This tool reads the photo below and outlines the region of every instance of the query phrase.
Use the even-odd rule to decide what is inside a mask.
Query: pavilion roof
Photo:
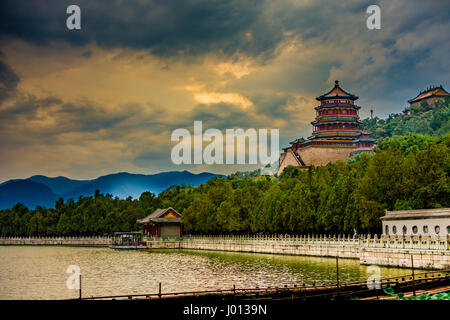
[[[172,211],[181,216],[181,214],[171,207],[166,208],[162,209],[160,208],[155,210],[154,212],[147,216],[141,219],[138,219],[137,222],[139,224],[146,224],[152,222],[180,222],[182,218],[176,217],[169,217],[167,218],[163,216],[167,213],[167,212]]]
[[[438,87],[431,87],[424,91],[422,91],[414,98],[410,100],[407,101],[410,103],[417,102],[424,99],[432,97],[437,97],[448,96],[450,95],[441,85]]]
[[[347,92],[340,87],[339,85],[339,81],[337,79],[335,82],[335,86],[328,92],[316,98],[316,99],[320,101],[325,99],[336,98],[344,98],[353,100],[357,100],[359,98],[358,97],[352,94]]]

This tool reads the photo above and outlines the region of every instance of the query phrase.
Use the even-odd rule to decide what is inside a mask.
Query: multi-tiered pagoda
[[[359,115],[360,106],[354,105],[358,97],[342,89],[339,85],[339,81],[335,81],[335,87],[328,92],[316,98],[320,102],[319,106],[315,107],[316,113],[316,119],[311,123],[313,126],[313,132],[311,136],[306,139],[301,138],[292,141],[290,147],[283,149],[284,151],[280,157],[278,175],[282,172],[285,167],[289,165],[307,167],[312,165],[317,166],[340,160],[345,160],[352,154],[370,151],[374,146],[376,140],[369,137],[370,133],[362,131]]]

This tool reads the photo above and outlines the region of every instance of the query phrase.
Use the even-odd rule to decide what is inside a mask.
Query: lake
[[[106,248],[50,246],[0,246],[0,299],[65,299],[78,297],[78,290],[67,289],[66,282],[71,274],[66,272],[69,266],[74,265],[79,266],[82,274],[82,291],[84,296],[158,293],[158,283],[162,283],[162,292],[173,292],[220,289],[243,288],[290,285],[334,283],[336,278],[335,258],[328,258],[225,252],[174,250],[141,250],[137,251],[117,250]],[[368,266],[360,266],[359,260],[339,259],[340,281],[365,280],[369,277]],[[409,274],[410,270],[404,269],[380,267],[381,277]]]

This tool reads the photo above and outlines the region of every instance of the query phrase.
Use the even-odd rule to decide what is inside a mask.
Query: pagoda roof
[[[311,142],[332,142],[353,143],[359,141],[357,137],[355,139],[355,136],[343,137],[338,135],[332,136],[327,136],[319,137],[312,135],[314,136],[309,137],[309,139],[303,143],[303,145],[308,143]]]
[[[333,131],[329,130],[331,131],[318,131],[313,134],[309,139],[309,140],[314,139],[320,139],[327,138],[327,137],[332,139],[337,137],[343,139],[355,139],[360,136],[360,132],[358,131],[341,131],[343,130],[337,131]]]
[[[407,101],[410,103],[412,103],[420,101],[427,98],[448,96],[450,95],[441,85],[438,87],[431,87],[424,91],[422,91],[414,98],[410,100]]]
[[[293,141],[289,142],[291,144],[301,143],[305,141],[307,141],[303,138],[298,138]]]
[[[357,96],[347,92],[340,87],[339,85],[339,81],[337,80],[336,79],[334,88],[333,88],[328,92],[316,98],[319,101],[332,98],[344,98],[353,100],[357,100],[358,98]]]
[[[350,122],[357,123],[361,123],[361,120],[356,116],[346,116],[348,117],[343,116],[339,117],[333,116],[321,116],[311,122],[311,124],[326,123],[346,123]]]
[[[328,105],[320,105],[313,108],[318,111],[320,110],[333,109],[353,109],[357,110],[361,109],[361,107],[357,105],[353,105],[335,104],[332,104]]]

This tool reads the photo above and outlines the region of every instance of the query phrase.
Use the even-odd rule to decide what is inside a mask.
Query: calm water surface
[[[330,283],[336,282],[335,258],[325,258],[202,251],[170,250],[164,251],[158,250],[122,251],[105,248],[35,246],[2,246],[0,250],[0,299],[61,299],[78,297],[78,291],[67,289],[66,282],[70,274],[65,272],[70,265],[77,265],[81,268],[83,296],[116,295],[124,294],[153,293],[158,292],[158,283],[162,282],[162,292],[169,292],[214,289],[231,289],[234,284],[238,288],[291,285],[295,284]],[[358,260],[339,259],[340,281],[365,280],[371,275],[367,273],[367,266],[360,266]],[[393,268],[381,268],[381,277],[408,274],[409,270]]]

